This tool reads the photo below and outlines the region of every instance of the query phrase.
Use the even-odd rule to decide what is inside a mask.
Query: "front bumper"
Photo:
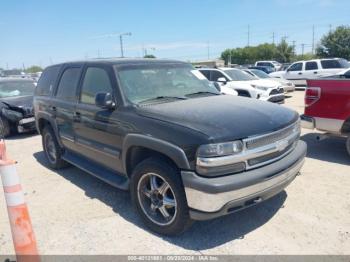
[[[24,118],[19,121],[17,126],[17,130],[19,133],[35,131],[36,130],[35,119],[34,117],[30,117],[28,118]]]
[[[196,173],[184,171],[181,172],[183,183],[184,185],[191,218],[197,220],[203,220],[210,219],[228,214],[251,206],[269,198],[281,192],[296,176],[299,172],[303,164],[306,153],[306,144],[302,141],[298,141],[296,148],[289,154],[280,160],[269,165],[244,172],[227,176],[214,178],[206,178],[198,176]]]

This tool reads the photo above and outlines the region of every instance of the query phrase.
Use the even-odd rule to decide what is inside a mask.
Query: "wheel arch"
[[[344,134],[350,134],[350,117],[348,117],[344,122],[341,129],[341,133]]]
[[[138,134],[131,134],[126,136],[123,145],[122,160],[125,174],[130,176],[134,167],[143,160],[152,156],[156,156],[161,158],[178,168],[187,170],[191,168],[190,167],[188,160],[183,150],[177,146],[163,140],[158,139]]]
[[[38,134],[42,134],[42,132],[45,126],[50,126],[53,130],[55,134],[57,140],[61,148],[62,147],[63,149],[63,145],[60,139],[59,139],[57,126],[55,122],[52,117],[42,114],[43,115],[38,115],[36,116],[37,120],[36,119],[37,131],[40,133]]]

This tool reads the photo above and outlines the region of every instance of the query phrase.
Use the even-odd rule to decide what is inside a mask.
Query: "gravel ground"
[[[191,229],[180,237],[169,238],[156,235],[146,230],[131,206],[128,193],[116,189],[73,167],[57,172],[48,169],[41,145],[41,138],[37,135],[22,135],[7,140],[8,151],[18,162],[18,171],[21,177],[41,254],[205,254],[209,255],[230,254],[350,254],[350,159],[345,150],[344,139],[332,138],[319,142],[315,141],[316,133],[303,130],[302,139],[308,143],[308,155],[301,175],[283,192],[271,199],[255,207],[224,217],[209,221],[195,223]],[[0,254],[14,254],[3,193],[0,189]],[[295,91],[286,101],[285,105],[301,113],[303,109],[303,91]]]

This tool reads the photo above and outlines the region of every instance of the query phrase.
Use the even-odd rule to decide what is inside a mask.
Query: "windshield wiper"
[[[156,97],[144,100],[139,103],[145,103],[154,101],[159,100],[169,100],[173,99],[178,100],[185,100],[189,98],[182,96],[159,96],[157,97]]]
[[[217,93],[209,91],[200,91],[198,92],[191,93],[184,95],[187,96],[193,96],[197,95],[206,94],[218,95],[221,93]]]

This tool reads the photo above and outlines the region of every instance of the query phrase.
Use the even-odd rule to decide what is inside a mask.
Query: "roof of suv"
[[[102,58],[100,59],[91,59],[74,61],[70,61],[53,65],[52,66],[62,65],[65,64],[86,63],[99,63],[108,64],[119,65],[140,64],[149,64],[158,63],[156,64],[163,63],[178,63],[189,64],[187,63],[182,61],[166,59],[143,58]]]

